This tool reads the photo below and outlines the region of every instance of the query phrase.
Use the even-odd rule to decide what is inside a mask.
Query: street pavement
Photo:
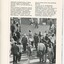
[[[37,28],[34,27],[34,25],[27,25],[21,24],[21,34],[27,34],[28,36],[29,30],[31,30],[33,35],[35,33],[39,34],[37,33],[42,32],[43,35],[45,31],[48,31],[50,26],[48,25],[39,25],[39,27]]]
[[[37,57],[35,53],[36,53],[36,51],[33,53],[32,54],[30,57],[27,55],[27,53],[22,54],[20,62],[17,63],[18,64],[50,64],[49,62],[44,63],[46,62],[40,62],[38,57]],[[12,60],[13,56],[11,56],[10,59],[10,61],[11,59],[10,64],[13,64],[13,61],[12,63],[13,59]],[[52,62],[51,64],[54,64]],[[16,63],[15,63],[15,64],[16,64]]]

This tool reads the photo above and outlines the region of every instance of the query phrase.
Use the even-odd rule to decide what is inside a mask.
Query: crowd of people
[[[20,61],[23,53],[27,53],[28,51],[28,55],[31,56],[31,51],[32,53],[31,48],[35,48],[35,49],[37,52],[37,56],[40,60],[40,62],[43,61],[41,62],[46,62],[48,58],[50,62],[51,63],[55,62],[56,58],[56,29],[53,23],[52,26],[51,25],[49,31],[45,31],[43,35],[42,32],[36,33],[33,34],[31,30],[30,29],[28,34],[26,34],[26,33],[22,35],[18,28],[19,25],[17,23],[13,23],[11,26],[11,41],[10,39],[11,43],[11,53],[13,56],[13,63],[17,62],[16,63],[18,62],[16,61]]]

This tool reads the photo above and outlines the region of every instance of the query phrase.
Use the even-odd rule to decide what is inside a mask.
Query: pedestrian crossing
[[[25,53],[26,54],[22,54],[20,62],[16,63],[19,64],[40,64],[42,63],[39,63],[40,61],[38,57],[34,55],[29,56]],[[11,59],[10,64],[13,64],[12,60],[13,62],[13,56],[11,56],[10,59],[10,61]],[[45,63],[42,64],[44,64],[48,64],[49,62]],[[53,63],[52,62],[52,64],[53,64]]]
[[[30,64],[37,62],[39,62],[39,59],[38,58],[30,60]]]
[[[29,56],[26,55],[28,54],[22,54],[20,62],[17,64],[31,64],[35,62],[39,62],[39,59],[35,56],[34,55],[29,57]],[[11,56],[10,59],[11,59],[10,64],[13,64],[12,60],[13,62],[13,56]]]
[[[28,58],[26,54],[22,54],[21,59],[21,61],[25,61],[29,59]]]

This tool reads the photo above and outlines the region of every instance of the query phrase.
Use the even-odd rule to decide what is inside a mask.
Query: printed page
[[[62,0],[34,0],[5,0],[3,3],[3,0],[0,2],[2,3],[1,10],[2,14],[1,12],[1,64],[29,64],[61,64],[62,58]]]

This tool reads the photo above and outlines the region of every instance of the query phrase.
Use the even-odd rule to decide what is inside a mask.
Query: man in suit
[[[18,59],[19,51],[19,47],[18,47],[16,42],[15,42],[12,47],[11,49],[13,56],[13,64],[16,63],[17,63]]]
[[[22,36],[22,41],[24,52],[26,51],[27,42],[27,38],[25,33],[23,37]]]

